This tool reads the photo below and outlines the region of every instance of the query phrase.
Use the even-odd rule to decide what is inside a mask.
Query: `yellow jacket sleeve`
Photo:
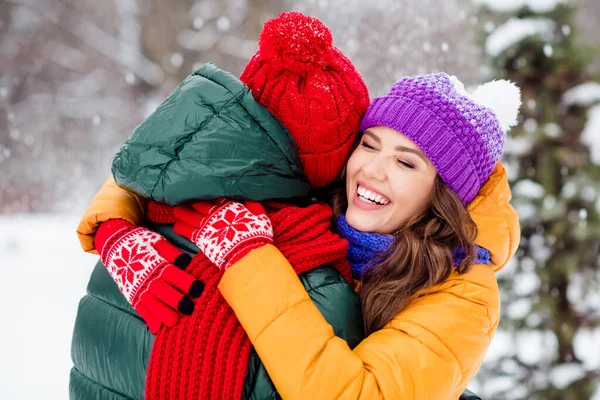
[[[493,271],[488,265],[476,265],[468,273],[461,275],[454,273],[450,278],[427,295],[420,298],[379,331],[372,334],[352,351],[345,341],[335,336],[332,329],[309,298],[299,279],[285,258],[274,246],[267,245],[253,251],[226,271],[219,286],[221,292],[236,313],[280,394],[286,399],[456,399],[476,373],[498,323],[499,313],[498,289]]]
[[[382,329],[370,335],[352,351],[343,340],[334,336],[333,330],[312,303],[289,263],[275,247],[267,245],[252,251],[225,271],[219,286],[220,291],[236,313],[280,394],[285,399],[404,399],[457,399],[479,368],[498,324],[500,311],[499,290],[494,272],[504,267],[518,246],[520,231],[517,214],[509,202],[511,195],[505,170],[500,162],[469,207],[469,211],[478,228],[477,244],[491,251],[491,265],[475,264],[467,273],[460,275],[454,271],[446,281],[419,297]]]
[[[143,222],[146,208],[145,200],[139,196],[124,189],[118,186],[112,177],[110,177],[91,201],[80,222],[77,228],[77,234],[81,245],[84,251],[95,254],[98,253],[94,244],[94,237],[100,224],[110,219],[124,219],[137,226]]]

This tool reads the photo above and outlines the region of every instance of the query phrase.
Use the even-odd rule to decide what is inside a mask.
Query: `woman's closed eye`
[[[400,165],[406,168],[411,169],[415,169],[416,167],[412,163],[405,160],[400,159],[396,159],[396,162]],[[377,149],[366,141],[361,141],[360,145],[367,150],[371,151],[373,150],[377,150]]]
[[[375,148],[365,141],[362,141],[361,144],[361,146],[367,149],[371,150],[375,150]]]
[[[415,166],[411,163],[407,161],[399,159],[396,159],[397,162],[401,165],[407,168],[411,169],[415,169]]]

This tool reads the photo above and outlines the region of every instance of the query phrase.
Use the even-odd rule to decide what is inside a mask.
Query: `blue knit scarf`
[[[338,234],[349,242],[347,257],[352,269],[353,277],[359,279],[367,268],[376,263],[378,258],[387,251],[394,241],[394,236],[363,232],[357,230],[348,225],[344,215],[337,218],[337,224]],[[477,258],[474,263],[479,264],[491,264],[489,250],[477,246]],[[465,258],[465,253],[463,249],[456,249],[453,253],[453,262],[456,267]]]

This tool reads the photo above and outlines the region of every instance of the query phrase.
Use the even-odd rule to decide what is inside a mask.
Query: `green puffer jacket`
[[[264,108],[255,101],[249,88],[232,75],[219,69],[211,62],[199,68],[181,83],[154,112],[137,127],[113,160],[112,171],[117,184],[143,197],[172,205],[206,199],[213,199],[226,196],[243,200],[261,200],[302,196],[308,193],[310,186],[302,170],[295,144],[286,129]]]
[[[308,196],[309,186],[303,174],[296,150],[288,132],[263,108],[254,101],[248,88],[231,75],[207,63],[192,74],[137,128],[113,161],[113,174],[117,183],[147,198],[172,204],[225,196],[257,200]],[[154,338],[142,320],[125,299],[103,265],[99,261],[92,273],[87,289],[87,294],[80,302],[72,342],[73,367],[70,382],[70,398],[75,400],[108,399],[140,399],[144,398],[146,374]],[[332,266],[324,265],[299,276],[316,305],[333,327],[337,335],[346,339],[352,348],[363,339],[363,327],[358,298],[353,289]],[[248,363],[243,398],[253,400],[278,398],[277,393],[256,353],[252,352]],[[185,252],[195,254],[198,250],[191,242],[173,233],[170,225],[146,224],[152,229],[160,233]]]
[[[125,299],[101,262],[97,262],[87,288],[87,294],[80,302],[72,343],[72,357],[74,364],[71,372],[70,387],[70,398],[74,400],[109,399],[144,399],[146,373],[154,337],[147,329],[144,322]],[[347,340],[350,346],[354,347],[363,339],[362,320],[358,298],[353,290],[333,267],[323,266],[300,275],[302,283],[313,301],[327,320],[334,328],[336,335]],[[244,389],[244,400],[277,399],[276,391],[256,353],[252,351],[248,364]],[[193,244],[173,232],[171,226],[147,224],[149,228],[160,233],[181,249],[194,255],[198,250]]]

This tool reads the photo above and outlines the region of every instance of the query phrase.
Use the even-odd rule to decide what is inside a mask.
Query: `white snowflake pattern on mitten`
[[[267,242],[272,242],[273,230],[270,219],[265,215],[256,215],[252,213],[243,205],[237,202],[230,202],[219,209],[204,225],[201,229],[197,230],[192,238],[192,240],[210,260],[218,266],[227,265],[229,260],[238,252],[238,248],[246,242],[250,241],[263,239]]]
[[[106,266],[110,275],[118,285],[120,290],[132,305],[135,307],[139,298],[142,293],[139,293],[147,279],[152,275],[154,271],[167,261],[156,251],[153,245],[161,239],[160,235],[146,229],[138,228],[116,240],[108,251],[106,261]]]

